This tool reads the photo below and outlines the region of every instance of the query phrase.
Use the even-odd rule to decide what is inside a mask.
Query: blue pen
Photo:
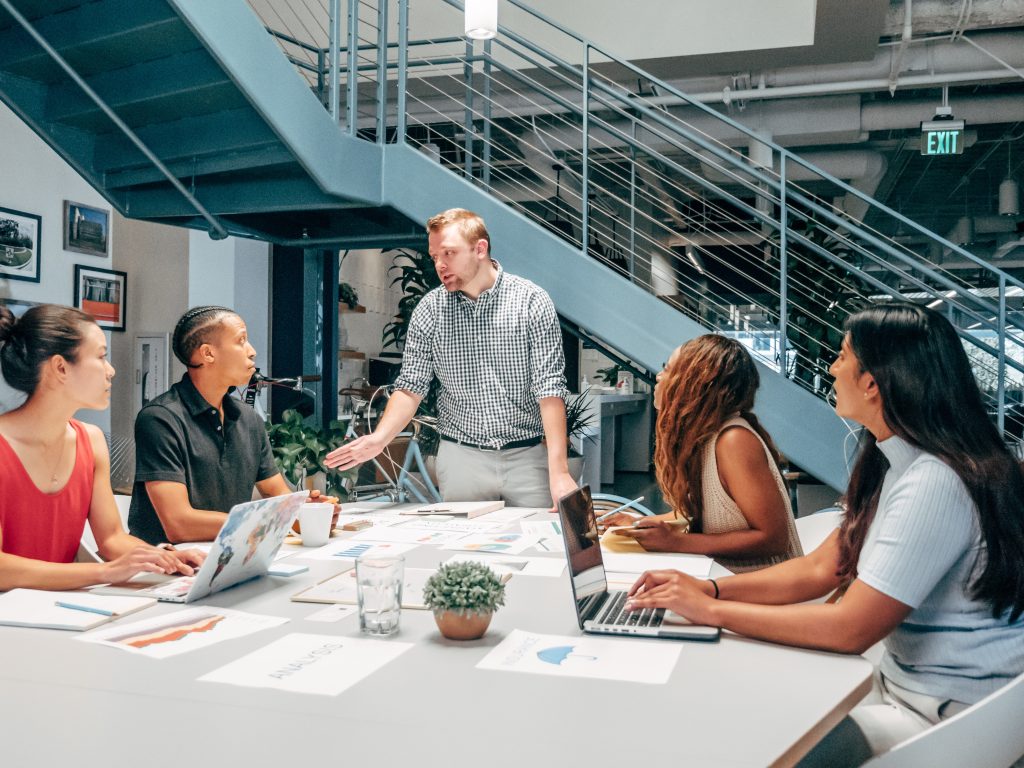
[[[617,513],[635,505],[636,504],[644,500],[645,496],[641,496],[626,503],[596,518],[596,522],[602,522]]]
[[[88,612],[105,616],[113,616],[117,613],[106,609],[95,607],[56,601],[55,606],[63,608]]]

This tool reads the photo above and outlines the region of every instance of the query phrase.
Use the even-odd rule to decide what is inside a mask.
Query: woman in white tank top
[[[646,550],[702,554],[711,556],[733,571],[748,571],[778,563],[802,554],[785,485],[778,464],[778,456],[770,437],[751,412],[759,381],[758,371],[746,350],[736,341],[720,335],[703,335],[676,349],[657,379],[654,404],[658,410],[655,461],[657,479],[672,513],[642,519],[641,527],[620,529],[617,533],[636,539]],[[616,516],[609,524],[626,524],[627,518]]]

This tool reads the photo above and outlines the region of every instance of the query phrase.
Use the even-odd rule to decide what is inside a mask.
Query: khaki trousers
[[[504,500],[508,506],[550,508],[551,504],[546,446],[542,443],[532,447],[493,451],[472,448],[441,439],[436,464],[440,491],[444,501],[467,501]]]

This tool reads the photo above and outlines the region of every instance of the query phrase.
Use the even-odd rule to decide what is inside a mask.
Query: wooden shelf
[[[344,359],[366,360],[366,354],[355,350],[339,350],[338,353],[339,358]]]
[[[362,305],[358,305],[354,308],[350,308],[346,303],[339,301],[339,313],[354,313],[363,314],[367,312],[366,307]]]

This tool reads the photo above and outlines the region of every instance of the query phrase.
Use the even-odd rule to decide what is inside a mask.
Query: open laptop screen
[[[559,499],[559,510],[562,522],[575,599],[578,605],[590,597],[607,592],[607,585],[601,552],[599,534],[589,486],[584,486]]]

